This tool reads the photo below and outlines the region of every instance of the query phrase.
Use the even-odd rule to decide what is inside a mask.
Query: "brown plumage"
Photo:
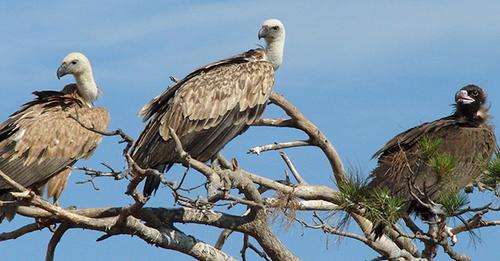
[[[430,199],[436,202],[439,198],[440,192],[452,189],[459,189],[474,181],[480,176],[496,147],[496,141],[492,126],[488,120],[488,109],[485,105],[486,94],[479,86],[469,85],[460,89],[455,96],[456,106],[456,111],[451,115],[432,122],[426,123],[410,129],[398,135],[391,140],[372,157],[378,157],[378,165],[371,174],[372,180],[368,187],[387,187],[392,194],[406,200],[409,212],[415,211],[421,214],[432,212],[420,204],[410,193],[409,186],[409,179],[414,179],[414,185],[423,191],[427,192]],[[419,145],[424,137],[433,140],[440,141],[436,154],[448,155],[456,160],[456,165],[449,174],[450,178],[445,179],[435,172],[425,160],[422,150]],[[376,232],[380,235],[382,227],[378,227]]]
[[[163,172],[166,168],[179,161],[173,141],[170,136],[169,128],[172,128],[179,137],[185,150],[194,158],[201,161],[206,161],[212,158],[232,139],[246,130],[250,124],[262,114],[272,90],[274,82],[274,73],[281,62],[281,56],[278,64],[270,58],[268,49],[256,49],[207,65],[196,70],[175,84],[143,107],[139,114],[144,116],[144,120],[150,120],[135,144],[132,155],[133,159],[143,168],[154,168]],[[146,180],[143,194],[150,195],[158,188],[160,182],[159,178],[149,176]],[[270,37],[273,32],[266,32],[271,26],[264,25],[259,37]],[[278,35],[280,39],[284,38],[284,29],[281,23],[275,25],[283,36]]]
[[[18,183],[39,193],[43,192],[43,188],[47,183],[48,196],[53,198],[56,203],[64,189],[73,164],[78,160],[84,158],[89,158],[101,140],[101,135],[82,127],[73,117],[86,126],[102,131],[107,129],[109,122],[109,113],[103,108],[93,108],[89,102],[80,95],[80,88],[75,84],[69,84],[61,91],[47,91],[33,92],[38,98],[27,103],[18,111],[14,113],[4,122],[0,126],[0,170]],[[4,180],[0,178],[0,198],[4,200],[9,199],[11,188]],[[15,213],[15,208],[0,208],[0,221],[6,216],[10,221]]]

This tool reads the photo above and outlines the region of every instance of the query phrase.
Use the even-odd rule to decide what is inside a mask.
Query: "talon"
[[[452,229],[451,227],[445,226],[445,230],[448,237],[450,237],[451,242],[451,246],[453,246],[457,243],[458,239],[456,235],[454,233],[453,235]]]
[[[57,225],[55,224],[51,224],[53,225],[48,226],[49,232],[50,230],[53,234],[57,229]]]
[[[16,198],[23,199],[25,198],[29,198],[31,195],[32,191],[28,190],[21,192],[10,192],[10,194]]]
[[[239,164],[236,158],[233,158],[231,162],[232,166],[232,170],[235,171],[239,170],[240,168]]]

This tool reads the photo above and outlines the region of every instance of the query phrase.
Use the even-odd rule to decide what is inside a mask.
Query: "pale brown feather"
[[[91,108],[83,102],[79,96],[75,84],[65,86],[62,92],[51,91],[35,92],[37,99],[26,104],[0,125],[0,169],[23,186],[35,189],[44,185],[54,176],[54,180],[49,185],[49,195],[57,200],[65,186],[70,167],[79,159],[90,157],[101,139],[101,135],[84,128],[75,120],[69,116],[76,118],[86,126],[102,131],[107,129],[109,122],[109,113],[103,108]],[[9,185],[0,179],[0,192],[10,189]]]
[[[144,106],[140,113],[147,119],[151,118],[135,145],[132,155],[139,165],[146,168],[155,168],[162,165],[167,165],[178,161],[170,135],[169,128],[173,129],[179,137],[185,150],[192,156],[201,161],[207,161],[223,148],[225,144],[245,130],[255,119],[261,115],[265,107],[274,83],[274,70],[271,64],[266,61],[264,50],[251,50],[251,51],[203,67],[193,72]]]

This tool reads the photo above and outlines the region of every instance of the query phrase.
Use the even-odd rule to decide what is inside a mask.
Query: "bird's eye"
[[[270,28],[273,30],[277,30],[280,28],[278,26],[274,26]]]
[[[478,96],[479,95],[479,91],[477,90],[473,90],[469,93],[473,96]]]
[[[73,60],[71,63],[71,64],[76,65],[78,61],[77,60]]]

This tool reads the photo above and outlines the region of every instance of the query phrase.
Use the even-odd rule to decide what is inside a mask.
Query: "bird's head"
[[[60,67],[58,68],[57,73],[57,78],[59,79],[65,75],[70,74],[74,75],[76,77],[86,72],[90,72],[91,70],[91,66],[89,61],[86,56],[81,53],[77,52],[72,52],[65,57]]]
[[[478,116],[483,105],[485,104],[487,95],[483,89],[478,86],[474,85],[467,85],[459,90],[455,95],[455,99],[457,112],[467,117],[473,118]]]
[[[70,74],[74,76],[78,90],[79,94],[88,105],[92,106],[93,102],[99,97],[100,91],[95,82],[92,71],[91,65],[89,61],[86,56],[78,52],[74,52],[69,54],[64,58],[62,63],[57,71],[57,75],[58,79],[65,75]]]
[[[261,28],[258,33],[258,37],[259,39],[264,38],[266,42],[268,45],[271,43],[278,41],[283,41],[285,37],[285,29],[283,24],[277,19],[269,19],[265,21],[264,22]]]

